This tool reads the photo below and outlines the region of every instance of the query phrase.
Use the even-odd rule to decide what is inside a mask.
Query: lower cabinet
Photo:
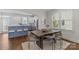
[[[13,32],[9,32],[8,34],[9,38],[12,38],[22,36],[28,35],[28,31],[17,31]]]

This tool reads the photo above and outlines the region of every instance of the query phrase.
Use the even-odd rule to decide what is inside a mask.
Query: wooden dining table
[[[44,41],[43,37],[49,35],[55,34],[62,31],[58,30],[52,30],[44,32],[40,30],[34,30],[36,31],[31,31],[31,34],[35,36],[38,40],[37,39],[36,43],[42,50],[43,48],[43,39]]]

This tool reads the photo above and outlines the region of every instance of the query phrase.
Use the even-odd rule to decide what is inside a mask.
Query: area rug
[[[30,41],[24,42],[23,41],[22,46],[23,50],[41,50],[37,45],[35,40],[34,42],[35,38],[30,38]],[[62,40],[62,44],[60,49],[60,42],[58,40],[57,43],[55,45],[55,50],[63,50],[71,44],[72,43],[70,43],[66,41]],[[42,50],[52,50],[52,44],[48,41],[43,41],[43,47],[44,49]]]

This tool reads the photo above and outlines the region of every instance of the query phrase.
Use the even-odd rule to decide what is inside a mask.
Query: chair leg
[[[53,46],[54,46],[53,41],[52,39],[52,51],[54,49]]]
[[[55,50],[55,45],[56,41],[54,37],[52,40],[52,50]]]
[[[53,42],[53,45],[55,51],[55,42]]]
[[[63,43],[61,39],[60,40],[60,50],[62,47]]]
[[[28,47],[29,51],[31,49],[30,45],[31,46],[30,42],[30,38],[27,39],[29,39],[28,42]],[[28,36],[30,37],[30,30]]]
[[[30,51],[30,40],[28,43],[28,48]]]

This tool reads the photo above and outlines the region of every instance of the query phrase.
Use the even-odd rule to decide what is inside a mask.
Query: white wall
[[[11,13],[15,15],[33,15],[38,16],[39,20],[39,27],[38,25],[39,29],[41,29],[43,25],[42,22],[43,19],[46,19],[46,15],[45,12],[39,10],[33,9],[35,10],[31,9],[27,9],[23,10],[18,9],[17,11],[17,9],[13,10],[6,9],[2,9],[1,11],[0,9],[0,12],[5,12],[5,14],[7,14],[11,15]]]
[[[72,16],[73,14],[72,21],[72,31],[70,30],[62,30],[62,33],[63,37],[69,40],[79,43],[79,31],[78,33],[79,29],[79,10],[72,10]],[[47,13],[47,24],[51,25],[49,26],[52,27],[51,24],[52,26],[51,19],[53,18],[51,18],[54,13],[58,13],[62,11],[68,11],[66,10],[71,11],[70,9],[63,9],[65,10],[59,9],[61,10],[53,10]]]
[[[79,42],[79,9],[75,9],[74,11],[73,9],[73,20],[74,18],[73,23],[74,35],[74,39],[78,41],[76,42]]]
[[[39,20],[39,29],[41,29],[43,27],[42,20],[47,19],[46,13],[45,12],[38,9],[26,9],[24,10],[19,10],[17,11],[27,12],[34,15],[38,16]]]

